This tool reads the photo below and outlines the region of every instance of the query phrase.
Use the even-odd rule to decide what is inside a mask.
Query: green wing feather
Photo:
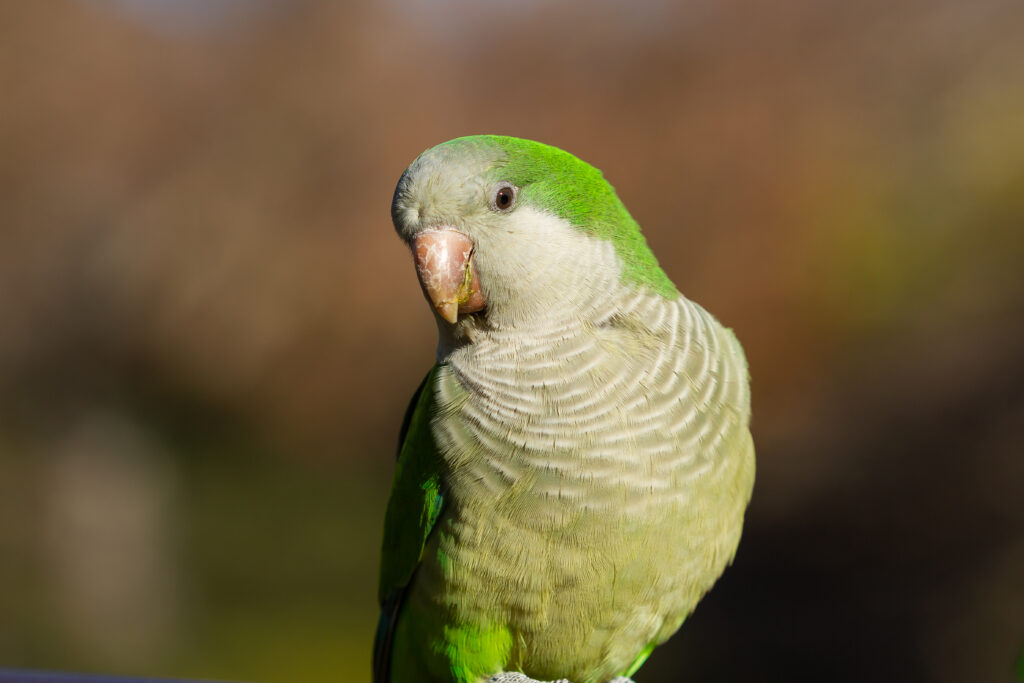
[[[397,463],[385,520],[378,597],[382,609],[374,647],[374,683],[385,683],[389,681],[391,647],[395,627],[407,588],[420,562],[423,549],[442,508],[443,496],[439,457],[431,430],[431,421],[435,406],[433,386],[438,366],[434,365],[414,395],[404,418],[400,434]]]

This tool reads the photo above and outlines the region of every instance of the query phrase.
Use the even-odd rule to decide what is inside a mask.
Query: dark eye
[[[508,182],[500,182],[493,188],[490,201],[490,209],[497,212],[507,212],[514,208],[516,201],[518,189],[516,186]]]

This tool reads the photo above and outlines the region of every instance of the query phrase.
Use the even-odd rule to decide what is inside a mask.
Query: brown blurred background
[[[0,666],[285,682],[368,681],[379,536],[400,415],[434,355],[435,331],[407,254],[390,227],[388,207],[397,176],[418,152],[450,137],[490,131],[554,143],[605,169],[679,288],[736,330],[748,353],[753,379],[758,482],[737,561],[677,636],[654,655],[637,681],[1009,681],[1024,637],[1024,6],[1017,0],[846,3],[838,0],[544,3],[446,0],[347,4],[256,0],[49,0],[0,6]]]

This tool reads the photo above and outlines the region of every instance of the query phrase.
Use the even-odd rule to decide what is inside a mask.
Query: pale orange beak
[[[469,237],[451,228],[444,228],[423,231],[412,238],[411,245],[420,284],[426,296],[440,316],[449,323],[456,323],[459,314],[472,313],[483,309],[486,303],[480,288],[479,278],[472,261],[474,245]]]

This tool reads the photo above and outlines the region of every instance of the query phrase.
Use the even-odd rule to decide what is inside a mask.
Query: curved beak
[[[451,228],[444,227],[420,232],[412,238],[411,243],[418,278],[425,295],[440,316],[449,323],[455,323],[460,313],[465,314],[482,310],[486,303],[480,288],[479,278],[472,261],[474,244],[468,236]]]

